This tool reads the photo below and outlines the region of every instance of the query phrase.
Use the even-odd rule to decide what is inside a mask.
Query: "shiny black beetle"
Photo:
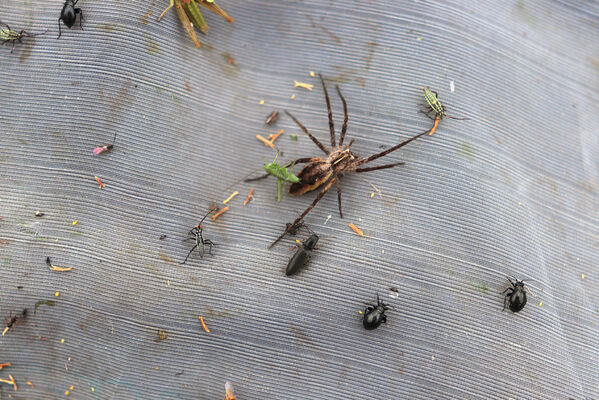
[[[82,29],[83,12],[82,14],[81,8],[76,8],[75,6],[79,0],[65,0],[62,10],[61,9],[61,14],[58,20],[59,30],[59,34],[58,39],[61,35],[61,19],[65,25],[69,28],[73,26],[76,20],[76,14],[80,14],[80,26]]]
[[[508,305],[510,309],[513,313],[518,312],[523,309],[527,302],[527,296],[523,281],[518,281],[516,278],[514,283],[509,277],[507,278],[512,286],[503,291],[502,293],[505,294],[503,312]]]
[[[296,252],[290,259],[286,269],[286,275],[290,276],[296,273],[309,262],[313,251],[319,239],[319,237],[314,233],[303,242],[301,246],[298,244],[298,248]]]
[[[368,306],[364,312],[363,325],[366,330],[371,330],[375,329],[380,326],[381,323],[386,323],[386,318],[385,311],[390,308],[382,302],[377,293],[377,304],[374,306]]]

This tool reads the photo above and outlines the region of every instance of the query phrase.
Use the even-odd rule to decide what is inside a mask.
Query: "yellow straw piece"
[[[230,195],[227,199],[222,202],[224,204],[226,204],[232,199],[240,193],[237,191],[234,192],[234,193]]]
[[[299,82],[295,81],[294,82],[294,88],[300,87],[312,91],[313,87],[313,85]]]

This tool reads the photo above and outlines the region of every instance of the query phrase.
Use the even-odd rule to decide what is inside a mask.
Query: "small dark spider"
[[[11,29],[10,26],[4,23],[0,22],[0,25],[3,25],[7,28],[0,28],[0,44],[4,44],[8,42],[12,42],[11,54],[13,53],[15,46],[16,42],[22,43],[22,39],[25,37],[29,37],[31,38],[40,35],[44,34],[45,32],[37,34],[33,34],[26,31],[22,30],[18,32]]]
[[[204,239],[202,233],[203,231],[202,224],[206,217],[217,209],[216,208],[210,210],[202,219],[198,225],[196,226],[189,232],[193,237],[188,239],[195,239],[195,244],[189,252],[187,256],[181,265],[185,264],[185,263],[193,251],[196,247],[201,258],[203,258],[205,251],[205,245],[209,245],[209,249],[208,253],[212,255],[211,250],[215,243],[208,239]]]
[[[412,141],[428,133],[429,131],[423,132],[388,149],[365,158],[361,158],[351,151],[352,140],[344,147],[344,142],[348,124],[347,104],[338,86],[336,88],[343,105],[344,113],[344,120],[341,131],[338,146],[336,141],[334,124],[330,100],[322,75],[318,74],[323,86],[328,113],[330,137],[332,150],[328,149],[315,137],[288,111],[284,111],[300,128],[327,156],[326,158],[315,157],[303,158],[294,161],[289,164],[302,163],[308,163],[298,175],[300,182],[292,184],[289,191],[289,195],[300,195],[324,186],[312,203],[269,247],[270,248],[282,238],[300,222],[335,184],[337,185],[338,208],[341,218],[343,218],[341,199],[340,177],[345,173],[354,172],[360,173],[395,167],[404,163],[400,162],[365,168],[361,166],[384,156],[406,145]]]
[[[377,328],[382,323],[386,323],[386,317],[385,312],[390,308],[382,302],[377,293],[377,304],[374,306],[368,306],[364,312],[363,323],[364,328],[368,330],[372,330]]]
[[[68,28],[70,28],[73,26],[76,20],[76,15],[79,14],[80,16],[80,28],[82,29],[83,14],[80,8],[76,8],[75,6],[79,0],[65,0],[60,16],[58,20],[59,30],[59,34],[58,38],[62,37],[61,36],[61,19]]]
[[[527,302],[527,296],[526,289],[524,286],[524,280],[518,281],[516,278],[514,283],[509,277],[507,278],[512,286],[503,291],[502,294],[505,294],[503,312],[508,307],[513,313],[518,312],[523,309]]]
[[[313,233],[311,229],[305,224],[303,220],[299,222],[294,226],[293,227],[292,223],[286,223],[286,228],[288,228],[288,234],[292,235],[293,236],[297,235],[300,229],[304,228]]]
[[[15,325],[19,324],[23,322],[22,320],[26,318],[28,310],[25,308],[22,312],[21,314],[12,315],[12,311],[9,316],[10,317],[5,318],[5,322],[6,326],[2,334],[2,336],[10,329]]]

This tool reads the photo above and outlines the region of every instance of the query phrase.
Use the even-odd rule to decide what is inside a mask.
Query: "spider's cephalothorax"
[[[363,165],[382,157],[398,149],[429,132],[425,131],[388,149],[365,158],[358,157],[351,150],[352,140],[344,147],[344,142],[347,130],[348,120],[347,104],[338,86],[336,88],[343,105],[344,119],[338,144],[336,140],[335,130],[330,100],[323,77],[319,74],[325,96],[328,114],[331,145],[331,150],[328,149],[315,137],[289,112],[285,111],[309,138],[326,154],[326,158],[317,157],[303,158],[296,160],[288,165],[299,163],[307,163],[298,176],[301,182],[292,184],[289,193],[293,195],[300,195],[316,189],[322,186],[320,192],[312,203],[269,247],[273,246],[302,220],[331,188],[335,184],[337,185],[338,205],[340,215],[343,219],[341,200],[341,193],[340,178],[343,173],[354,172],[366,172],[394,167],[404,163],[400,162],[371,167],[362,167]]]

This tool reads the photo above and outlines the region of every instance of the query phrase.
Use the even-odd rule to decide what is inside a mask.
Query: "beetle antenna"
[[[454,117],[447,115],[446,116],[447,118],[457,120],[470,120],[470,118],[460,118]]]
[[[204,216],[198,225],[199,226],[200,226],[207,216],[211,214],[213,212],[219,209],[218,208],[217,206],[216,208],[210,209],[208,213]]]

